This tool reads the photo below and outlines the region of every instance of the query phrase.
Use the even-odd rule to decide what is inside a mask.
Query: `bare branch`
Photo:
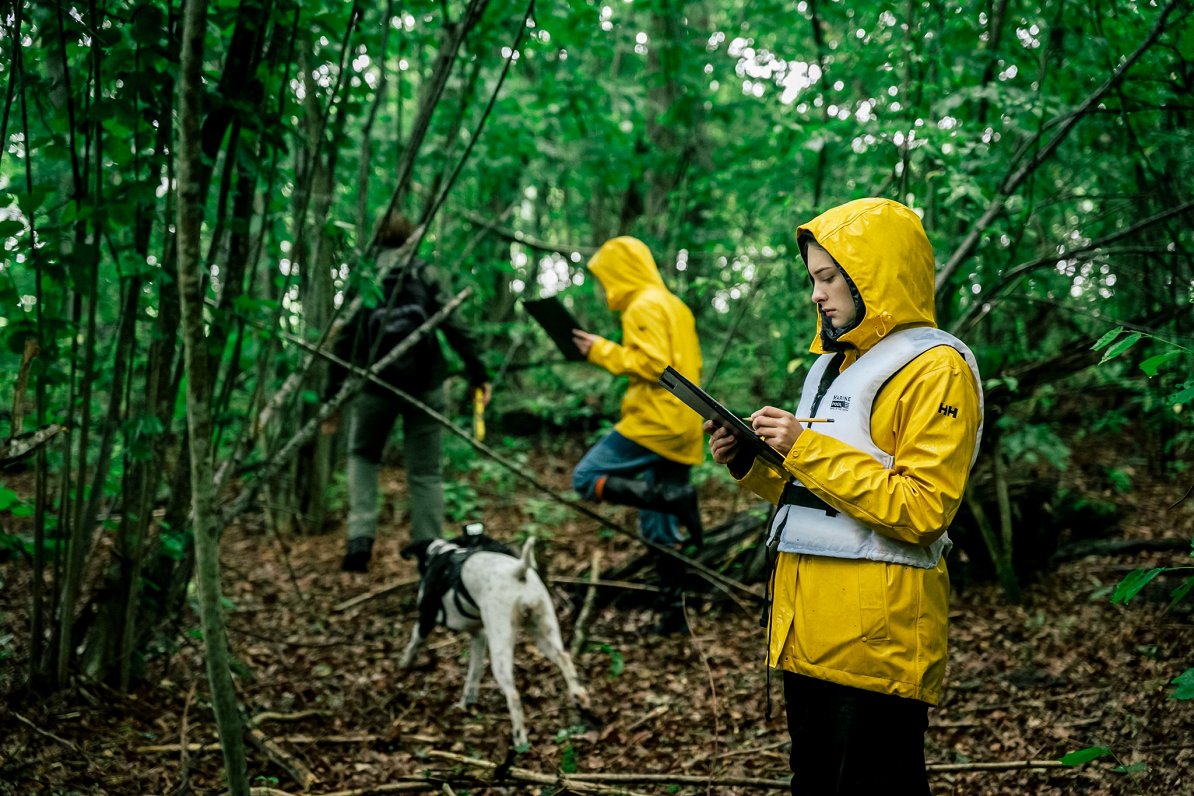
[[[1059,129],[1048,142],[1033,158],[1005,177],[989,206],[936,276],[936,289],[941,289],[965,259],[973,253],[985,232],[1002,211],[1006,201],[1040,165],[1050,157],[1089,110],[1094,106],[1123,79],[1127,72],[1159,38],[1164,31],[1169,15],[1186,0],[1172,0],[1161,12],[1151,32],[1133,53],[1120,64],[1109,78],[1076,108],[1064,117]],[[1021,149],[1027,152],[1031,146]]]

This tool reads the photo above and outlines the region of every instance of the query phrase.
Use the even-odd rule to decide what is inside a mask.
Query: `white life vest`
[[[894,466],[894,457],[877,446],[870,435],[872,409],[876,396],[888,380],[913,360],[930,349],[944,345],[956,348],[972,371],[979,396],[980,424],[976,434],[974,464],[982,431],[982,396],[981,381],[975,358],[967,346],[948,332],[929,327],[918,327],[889,334],[832,381],[817,408],[819,416],[833,419],[832,423],[818,424],[817,432],[846,443],[874,458],[886,468]],[[778,537],[778,549],[783,552],[811,554],[837,558],[874,560],[932,569],[953,544],[945,533],[929,546],[901,541],[881,534],[829,506],[794,478],[785,488],[784,497],[772,523],[769,541],[773,545]],[[818,358],[806,377],[797,416],[810,416],[822,377],[834,355],[828,353]],[[941,407],[940,411],[948,412],[952,407]]]

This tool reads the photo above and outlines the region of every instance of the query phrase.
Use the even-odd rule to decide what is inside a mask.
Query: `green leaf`
[[[1125,774],[1129,775],[1147,770],[1147,764],[1141,761],[1127,766],[1118,766],[1112,769],[1112,773]]]
[[[1154,377],[1162,366],[1180,357],[1182,352],[1178,351],[1173,351],[1151,357],[1143,361],[1139,366],[1142,371],[1150,378]]]
[[[1062,757],[1059,762],[1066,766],[1075,767],[1080,766],[1099,758],[1111,755],[1112,753],[1109,747],[1090,747],[1069,753]]]
[[[577,757],[575,749],[570,743],[564,748],[560,764],[560,769],[563,773],[568,774],[574,773],[578,770]]]
[[[1194,586],[1194,577],[1188,578],[1171,592],[1171,601],[1167,610],[1171,610],[1180,602],[1184,599]]]
[[[25,227],[21,221],[14,219],[5,219],[0,222],[0,239],[6,239],[17,235],[24,231]]]
[[[1143,337],[1143,333],[1134,332],[1112,345],[1104,354],[1099,364],[1102,364],[1124,353]]]
[[[1194,668],[1190,668],[1170,682],[1177,687],[1173,694],[1169,695],[1171,699],[1180,700],[1187,700],[1194,699]]]
[[[1112,604],[1128,604],[1149,582],[1167,568],[1156,568],[1151,570],[1137,569],[1125,576],[1116,588],[1111,600]]]
[[[1170,404],[1184,404],[1194,400],[1194,380],[1186,382],[1167,399]]]
[[[1094,351],[1098,351],[1110,344],[1120,333],[1124,331],[1123,327],[1116,327],[1116,328],[1108,332],[1099,339],[1090,349]]]

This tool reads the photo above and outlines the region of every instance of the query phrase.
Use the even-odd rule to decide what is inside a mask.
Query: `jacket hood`
[[[649,248],[641,241],[632,237],[624,236],[608,240],[588,262],[588,268],[600,281],[605,291],[609,308],[614,311],[623,311],[634,294],[643,288],[651,286],[665,287]]]
[[[815,355],[850,346],[864,353],[894,329],[909,326],[936,326],[934,298],[935,265],[933,251],[919,217],[907,207],[897,202],[879,198],[865,198],[832,208],[797,229],[797,238],[803,259],[809,239],[814,240],[830,254],[845,273],[857,292],[856,302],[861,304],[856,324],[833,336],[831,327],[823,329],[824,320],[818,312],[817,332],[810,349]]]

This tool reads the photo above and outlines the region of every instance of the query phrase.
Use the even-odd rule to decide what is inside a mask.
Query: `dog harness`
[[[454,592],[453,601],[458,613],[471,620],[480,620],[478,605],[462,581],[461,573],[464,563],[477,550],[469,549],[459,549],[434,555],[427,564],[427,569],[422,582],[422,593],[419,605],[420,634],[426,638],[437,625],[446,624],[447,616],[444,600],[450,591]]]
[[[945,345],[958,350],[970,368],[979,389],[980,419],[982,406],[981,381],[975,358],[967,346],[949,333],[930,327],[917,327],[888,335],[844,372],[832,377],[825,392],[818,390],[835,355],[825,354],[816,361],[806,377],[797,414],[810,417],[820,409],[821,415],[834,421],[818,428],[817,432],[851,445],[891,469],[895,457],[877,447],[870,434],[871,411],[876,397],[888,380],[913,360],[932,348]],[[794,478],[785,488],[769,534],[769,545],[777,545],[780,552],[801,553],[848,559],[863,559],[932,568],[952,545],[946,533],[928,546],[905,542],[882,535],[844,513],[835,510]],[[975,455],[982,432],[981,418],[976,436]],[[823,395],[829,404],[816,405]]]
[[[462,571],[464,564],[472,554],[483,551],[514,555],[508,545],[479,533],[473,533],[459,537],[446,544],[457,549],[437,553],[429,558],[426,571],[422,577],[419,607],[419,633],[426,638],[437,625],[446,625],[447,615],[444,600],[449,591],[453,592],[453,602],[456,609],[466,619],[479,622],[481,617],[478,605],[463,582]]]

